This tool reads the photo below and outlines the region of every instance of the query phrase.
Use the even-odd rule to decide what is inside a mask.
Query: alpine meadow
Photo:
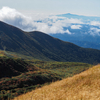
[[[100,0],[69,0],[71,1],[65,0],[60,1],[56,0],[47,1],[49,0],[13,0],[15,1],[9,0],[0,1],[0,100],[100,100],[100,12]]]

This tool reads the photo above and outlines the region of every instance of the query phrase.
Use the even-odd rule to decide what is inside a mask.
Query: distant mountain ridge
[[[73,44],[74,43],[65,42],[56,38],[54,38],[44,33],[36,31],[32,32],[25,32],[17,28],[0,21],[0,49],[4,49],[5,46],[6,48],[6,50],[24,54],[27,55],[33,56],[35,58],[45,60],[63,61],[76,62],[94,63],[100,63],[100,52],[99,50],[89,49],[82,48],[78,46]]]
[[[73,18],[74,18],[86,20],[88,19],[92,21],[95,20],[96,21],[100,20],[100,17],[96,16],[87,16],[74,14],[68,13],[64,14],[60,14],[56,16],[62,17]]]
[[[100,36],[94,36],[86,34],[81,34],[79,35],[77,34],[78,32],[75,34],[71,34],[71,35],[66,33],[64,34],[49,34],[52,36],[56,38],[58,38],[64,41],[67,41],[75,44],[81,47],[85,48],[89,48],[96,49],[100,50]]]
[[[100,17],[96,16],[88,16],[73,14],[67,13],[65,14],[61,14],[57,15],[57,17],[61,17],[62,18],[58,20],[61,21],[59,20],[63,20],[63,18],[71,20],[73,20],[73,22],[69,25],[71,26],[64,26],[63,29],[65,30],[69,30],[70,34],[69,33],[65,33],[61,34],[60,32],[55,34],[49,34],[52,36],[56,38],[58,38],[64,41],[67,41],[75,44],[81,47],[88,48],[96,49],[100,50]],[[74,23],[74,20],[76,20],[80,22],[81,23]]]

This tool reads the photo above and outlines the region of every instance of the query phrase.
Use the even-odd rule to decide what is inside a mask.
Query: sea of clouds
[[[81,19],[71,18],[61,17],[54,15],[43,16],[43,14],[41,17],[41,14],[34,14],[34,16],[30,17],[32,16],[27,16],[19,12],[15,9],[7,7],[2,7],[4,8],[0,9],[0,21],[2,21],[17,27],[25,31],[39,31],[49,34],[54,34],[59,33],[64,34],[62,33],[74,34],[66,27],[70,27],[73,30],[77,29],[78,30],[82,30],[80,29],[84,26],[83,25],[87,24],[85,25],[89,25],[91,26],[89,30],[89,33],[94,34],[94,33],[99,35],[100,31],[100,21],[94,21],[96,20],[88,22],[85,21],[85,22]]]

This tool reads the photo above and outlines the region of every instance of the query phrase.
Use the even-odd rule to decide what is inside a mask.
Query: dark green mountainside
[[[0,21],[0,49],[5,49],[5,47],[7,51],[11,51],[24,54],[26,55],[30,55],[34,57],[35,58],[45,60],[63,61],[76,62],[94,63],[100,63],[100,51],[98,50],[92,49],[88,49],[82,48],[78,46],[71,43],[62,41],[56,38],[54,38],[44,33],[36,31],[32,32],[25,32],[17,28]]]

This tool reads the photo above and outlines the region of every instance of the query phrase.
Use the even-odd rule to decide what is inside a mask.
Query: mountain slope
[[[0,21],[0,49],[5,49],[5,47],[7,51],[13,51],[15,52],[24,54],[34,56],[32,57],[44,60],[48,60],[63,61],[77,62],[94,63],[99,63],[100,61],[100,52],[99,50],[89,49],[85,49],[71,43],[62,41],[56,38],[54,38],[44,33],[36,31],[32,32],[25,32],[17,28],[7,24]]]
[[[34,57],[36,57],[37,59],[38,53],[40,54],[39,56],[41,59],[41,54],[43,57],[44,58],[46,57],[42,55],[42,53],[38,50],[32,45],[34,44],[31,39],[27,37],[27,33],[26,35],[25,32],[17,28],[7,24],[0,21],[0,49],[4,49],[5,46],[7,51],[12,51],[24,54],[29,55],[33,54],[32,52],[34,51]]]
[[[16,100],[31,100],[29,99],[34,100],[56,100],[54,99],[59,100],[100,100],[100,65],[96,65],[98,66],[95,66],[86,71],[69,78],[67,78],[63,80],[53,83],[47,86],[45,86],[41,88],[34,90],[33,91],[26,94],[22,95],[17,98],[13,99]]]
[[[98,35],[82,34],[78,31],[78,29],[77,32],[76,32],[75,31],[76,31],[76,30],[74,30],[73,29],[73,33],[75,32],[75,35],[74,33],[73,35],[72,33],[71,35],[66,33],[64,34],[49,34],[52,36],[56,38],[58,38],[64,41],[67,41],[75,44],[81,47],[88,48],[90,48],[100,50],[100,36]],[[70,31],[72,31],[71,28]],[[87,30],[85,29],[84,29],[85,31]]]

